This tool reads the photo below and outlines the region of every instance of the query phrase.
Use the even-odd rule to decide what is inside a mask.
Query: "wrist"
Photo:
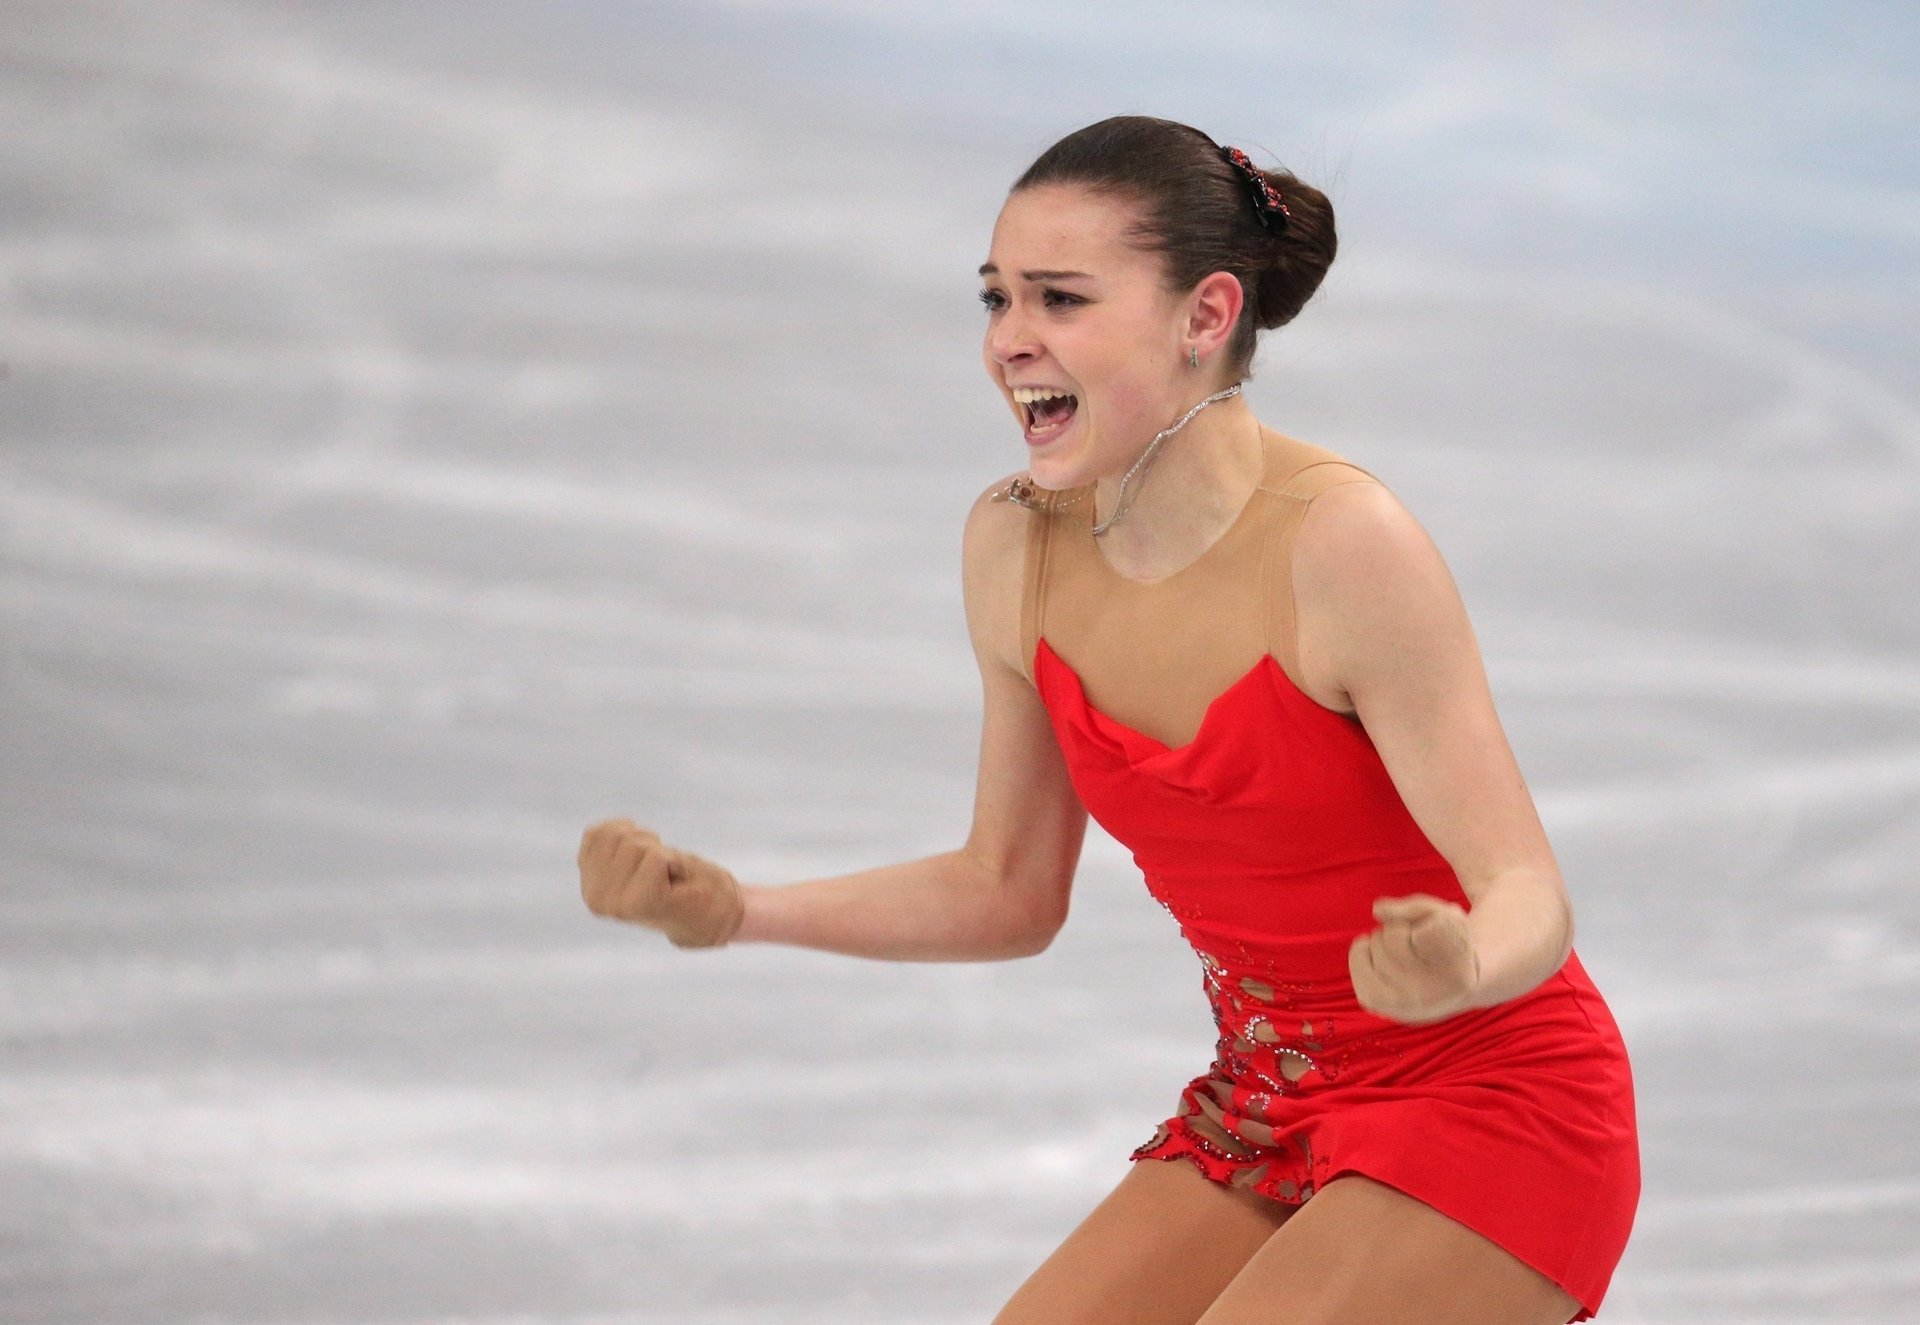
[[[725,876],[729,885],[727,917],[721,935],[713,946],[726,947],[739,936],[745,917],[745,904],[744,889],[730,872]]]
[[[708,875],[711,898],[701,908],[693,923],[683,925],[677,932],[669,931],[668,937],[675,946],[685,949],[726,947],[741,931],[745,910],[743,891],[732,872],[697,857],[699,868]]]
[[[1565,961],[1571,917],[1563,892],[1538,875],[1508,875],[1482,893],[1468,912],[1468,933],[1474,961],[1471,1007],[1490,1007],[1523,996],[1552,975]]]

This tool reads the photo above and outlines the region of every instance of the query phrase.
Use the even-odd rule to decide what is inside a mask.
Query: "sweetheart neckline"
[[[1153,758],[1182,754],[1191,750],[1201,742],[1228,700],[1269,667],[1281,677],[1284,690],[1291,691],[1320,712],[1329,716],[1357,723],[1357,716],[1328,708],[1302,691],[1270,652],[1262,653],[1249,669],[1210,700],[1192,737],[1181,745],[1172,746],[1115,718],[1093,705],[1087,697],[1083,681],[1076,670],[1042,636],[1037,639],[1036,659],[1043,650],[1072,682],[1081,707],[1099,720],[1155,748]]]

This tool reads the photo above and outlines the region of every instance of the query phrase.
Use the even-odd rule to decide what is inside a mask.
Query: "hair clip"
[[[1263,227],[1274,233],[1284,232],[1290,220],[1290,212],[1283,199],[1263,173],[1256,167],[1242,150],[1236,147],[1223,146],[1219,149],[1222,157],[1243,176],[1252,191],[1254,205]]]

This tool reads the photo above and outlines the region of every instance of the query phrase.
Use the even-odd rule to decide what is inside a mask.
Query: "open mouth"
[[[1013,393],[1015,401],[1021,407],[1029,440],[1036,441],[1043,440],[1057,434],[1069,424],[1077,411],[1078,401],[1077,396],[1049,388],[1016,388]]]

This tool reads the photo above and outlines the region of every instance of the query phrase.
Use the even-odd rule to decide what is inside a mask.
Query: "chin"
[[[1050,490],[1064,490],[1090,483],[1098,476],[1092,461],[1094,431],[1083,412],[1056,441],[1045,446],[1029,449],[1027,475],[1036,486]]]
[[[1092,482],[1096,476],[1078,465],[1049,465],[1037,462],[1029,467],[1028,474],[1035,486],[1050,491],[1065,491]]]
[[[1075,485],[1072,466],[1037,457],[1030,457],[1027,469],[1028,478],[1038,487],[1050,490],[1062,490]]]

